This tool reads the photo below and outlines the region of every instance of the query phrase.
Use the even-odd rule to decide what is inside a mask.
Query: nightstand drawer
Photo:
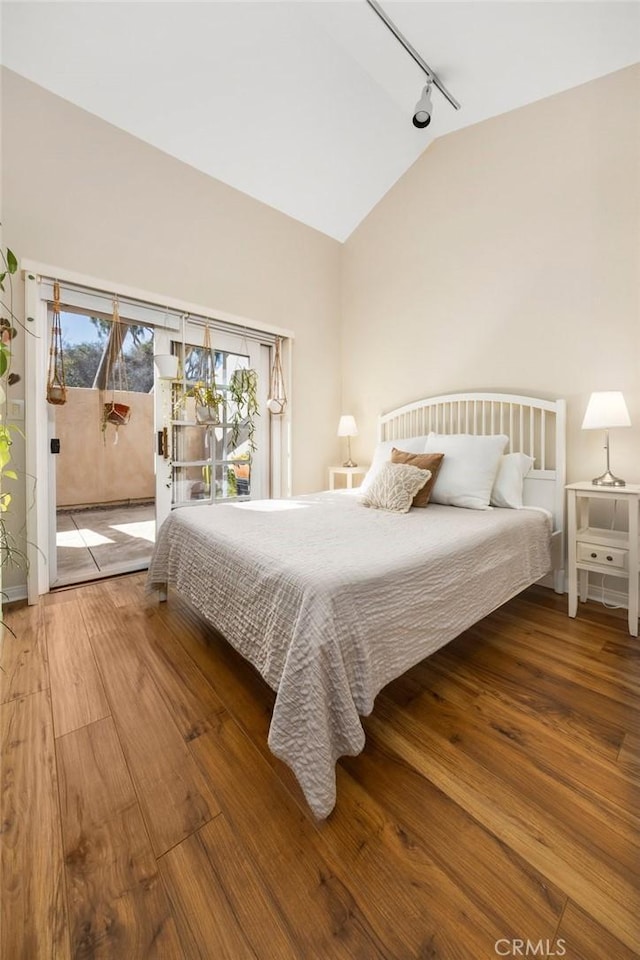
[[[585,542],[577,542],[577,560],[581,563],[593,563],[594,565],[605,566],[626,570],[628,569],[628,551],[623,549],[593,544]]]

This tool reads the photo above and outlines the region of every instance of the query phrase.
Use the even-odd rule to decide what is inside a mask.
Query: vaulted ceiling
[[[435,91],[431,126],[419,131],[410,122],[425,76],[364,0],[312,2],[2,2],[2,63],[25,77],[204,172],[337,239],[343,241],[434,139],[640,61],[640,4],[636,2],[407,2],[381,0],[385,10],[463,107],[457,112]]]

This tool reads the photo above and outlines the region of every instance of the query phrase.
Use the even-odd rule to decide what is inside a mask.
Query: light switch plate
[[[9,398],[7,406],[7,419],[14,421],[20,421],[24,420],[24,399],[19,399]]]

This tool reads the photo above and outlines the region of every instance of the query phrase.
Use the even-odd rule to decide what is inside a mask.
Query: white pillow
[[[362,493],[367,491],[382,467],[386,462],[390,462],[393,447],[398,447],[405,452],[412,453],[424,453],[426,448],[427,436],[422,436],[399,440],[397,439],[379,442],[375,449],[370,468],[367,472],[359,488]]]
[[[414,496],[418,493],[431,477],[431,471],[422,469],[408,464],[397,464],[389,462],[383,464],[365,494],[359,497],[360,502],[369,507],[403,513],[407,513],[412,505]]]
[[[502,454],[509,438],[504,434],[481,436],[462,434],[440,435],[431,432],[427,438],[426,453],[439,452],[445,455],[431,494],[431,501],[438,503],[473,509],[488,509],[493,486]]]
[[[495,506],[507,508],[519,509],[523,507],[523,481],[534,463],[534,458],[522,453],[502,455],[491,495],[490,503]]]

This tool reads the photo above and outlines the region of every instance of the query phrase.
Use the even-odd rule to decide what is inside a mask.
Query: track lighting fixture
[[[412,122],[414,126],[421,129],[427,127],[431,121],[432,105],[431,99],[432,81],[428,81],[415,108]]]
[[[416,105],[413,116],[413,123],[415,127],[422,129],[428,126],[431,120],[432,111],[431,92],[434,85],[456,110],[460,109],[460,104],[450,93],[439,78],[422,57],[402,34],[381,6],[376,0],[365,0],[368,4],[425,74],[427,78],[427,82],[420,99]]]

